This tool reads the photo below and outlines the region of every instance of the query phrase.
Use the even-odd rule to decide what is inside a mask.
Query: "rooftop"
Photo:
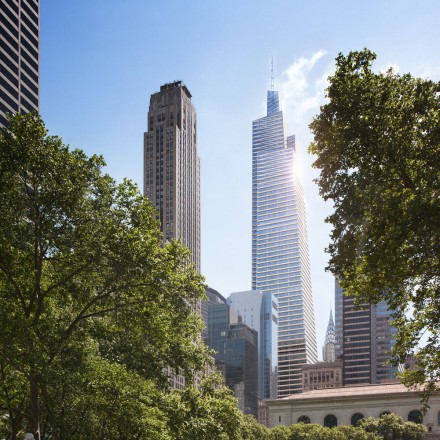
[[[332,369],[340,367],[342,367],[343,363],[341,359],[338,359],[332,362],[319,362],[311,364],[306,364],[302,365],[302,369],[304,370],[317,369],[323,369],[327,368]]]
[[[180,79],[179,81],[175,81],[170,83],[167,83],[165,84],[160,87],[160,92],[164,92],[163,91],[175,88],[182,88],[182,89],[188,97],[189,98],[193,97],[192,96],[188,89]]]
[[[299,394],[294,394],[278,400],[302,400],[326,398],[334,398],[349,397],[364,396],[362,397],[384,394],[401,394],[409,392],[422,391],[421,389],[413,390],[415,389],[409,389],[404,385],[400,383],[389,383],[385,384],[375,384],[329,388],[312,390]]]

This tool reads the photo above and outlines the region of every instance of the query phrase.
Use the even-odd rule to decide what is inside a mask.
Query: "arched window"
[[[423,420],[423,416],[421,412],[418,410],[412,410],[408,415],[408,421],[416,423],[421,424]]]
[[[361,413],[356,413],[351,416],[351,425],[354,426],[358,426],[358,422],[364,418],[364,415]]]
[[[384,411],[378,416],[381,417],[385,415],[391,414],[392,413],[388,411]]]
[[[332,414],[325,416],[324,421],[324,426],[327,427],[332,428],[337,426],[337,417]]]
[[[305,415],[298,417],[298,423],[301,423],[310,424],[311,422],[309,417]]]

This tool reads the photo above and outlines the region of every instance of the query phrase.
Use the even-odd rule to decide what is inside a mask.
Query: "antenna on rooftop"
[[[274,91],[274,76],[273,61],[273,57],[272,55],[271,62],[271,91]]]

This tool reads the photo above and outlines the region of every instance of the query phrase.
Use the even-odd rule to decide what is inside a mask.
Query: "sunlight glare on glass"
[[[301,182],[303,182],[305,173],[304,164],[300,154],[299,155],[297,150],[293,156],[292,177],[293,179],[297,179]]]

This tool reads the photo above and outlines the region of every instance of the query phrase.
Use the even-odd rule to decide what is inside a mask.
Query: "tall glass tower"
[[[284,397],[301,391],[302,385],[301,365],[317,362],[317,353],[313,302],[307,240],[305,204],[302,189],[294,172],[295,148],[295,136],[285,137],[283,114],[279,106],[278,91],[270,90],[267,96],[267,116],[253,121],[252,152],[253,156],[252,183],[252,288],[276,295],[278,303],[278,397]]]
[[[5,117],[6,113],[27,113],[32,111],[39,112],[39,30],[40,26],[39,17],[39,0],[0,0],[0,20],[1,38],[0,61],[0,79],[1,83],[0,92],[0,127],[9,126]]]

